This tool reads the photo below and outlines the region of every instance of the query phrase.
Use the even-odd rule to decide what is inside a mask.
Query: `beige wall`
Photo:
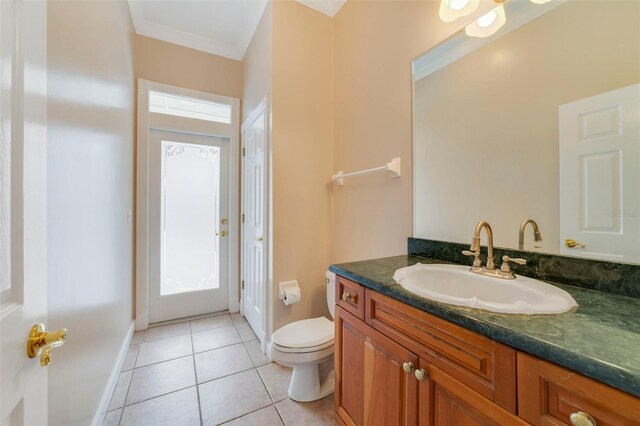
[[[152,81],[231,97],[240,98],[242,94],[243,79],[242,74],[242,62],[226,58],[189,48],[136,34],[134,38],[135,64],[135,77]]]
[[[290,1],[273,2],[273,125],[272,129],[273,177],[273,221],[274,329],[292,321],[328,314],[324,274],[331,261],[331,205],[332,131],[331,65],[332,23],[331,18],[298,3]],[[286,306],[277,297],[278,282],[297,279],[302,290],[302,301],[298,304]]]
[[[530,216],[539,224],[544,240],[541,245],[546,251],[559,249],[559,184],[558,107],[563,104],[640,82],[640,25],[640,2],[567,2],[537,19],[416,83],[415,110],[416,164],[415,236],[468,243],[472,229],[479,220],[487,220],[493,225],[495,245],[517,248],[519,223]],[[487,198],[487,191],[493,191],[495,196]]]
[[[55,351],[53,364],[41,373],[48,374],[49,392],[48,408],[50,425],[89,425],[99,405],[121,347],[132,323],[132,224],[127,223],[127,211],[133,208],[133,165],[134,79],[132,49],[132,25],[127,2],[48,2],[48,281],[49,329],[68,328],[68,342]]]
[[[413,1],[393,0],[383,1],[349,0],[333,19],[333,44],[334,170],[354,171],[381,165],[398,155],[402,160],[402,178],[394,179],[378,174],[350,180],[341,188],[334,189],[333,263],[407,253],[407,237],[412,236],[412,99],[411,60],[494,7],[493,1],[483,0],[474,15],[460,19],[455,23],[445,24],[438,18],[438,1]]]
[[[243,122],[251,111],[262,101],[265,96],[271,95],[272,83],[272,8],[271,3],[268,3],[263,13],[261,20],[245,53],[242,63],[243,86],[242,97],[242,117],[241,121]]]
[[[452,24],[444,24],[437,17],[438,1],[365,1],[349,0],[333,19],[333,74],[334,170],[353,171],[382,165],[394,157],[402,157],[402,177],[396,180],[380,174],[349,180],[342,188],[334,188],[333,262],[339,262],[407,253],[407,237],[412,236],[412,160],[411,59],[454,32],[458,27]]]

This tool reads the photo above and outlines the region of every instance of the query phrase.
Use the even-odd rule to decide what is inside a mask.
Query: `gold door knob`
[[[586,245],[572,239],[566,239],[564,242],[565,246],[569,248],[577,248],[575,247],[582,248],[586,248]]]
[[[421,382],[427,380],[428,378],[428,372],[423,369],[417,369],[414,374],[415,374],[416,379]]]
[[[221,231],[217,233],[216,234],[216,235],[221,237],[225,237],[229,234],[225,231]]]
[[[573,426],[596,426],[597,424],[594,418],[590,415],[584,412],[578,411],[570,414],[570,421]]]
[[[66,340],[67,333],[67,329],[62,329],[52,332],[46,332],[43,324],[35,324],[30,331],[27,343],[27,353],[29,358],[33,358],[41,354],[40,362],[41,366],[48,366],[51,361],[51,350],[55,348],[63,345]]]
[[[407,362],[403,363],[403,369],[407,374],[412,373],[415,369],[414,364],[411,362]]]

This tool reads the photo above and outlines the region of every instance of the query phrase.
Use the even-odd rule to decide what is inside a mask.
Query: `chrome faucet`
[[[491,226],[485,221],[480,221],[476,226],[469,251],[462,251],[463,255],[474,256],[474,261],[470,271],[476,273],[503,279],[514,279],[516,278],[510,268],[509,262],[513,262],[522,265],[527,263],[525,259],[515,258],[511,258],[505,255],[502,258],[503,262],[500,269],[496,269],[494,260],[493,245],[493,234]],[[480,250],[481,244],[480,236],[482,229],[486,230],[488,240],[487,249],[488,249],[486,267],[482,267],[482,262],[480,258]]]
[[[524,250],[524,235],[527,224],[531,224],[533,229],[534,235],[534,242],[541,242],[542,240],[541,234],[538,226],[536,222],[532,219],[525,219],[521,224],[519,230],[519,250]]]

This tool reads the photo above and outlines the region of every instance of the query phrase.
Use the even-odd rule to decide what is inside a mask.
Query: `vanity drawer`
[[[361,320],[364,320],[364,307],[365,291],[364,287],[352,281],[338,275],[337,279],[338,279],[336,287],[336,302],[338,305],[357,317]]]
[[[428,362],[513,414],[516,414],[516,351],[512,348],[480,335],[373,291],[366,289],[366,322],[375,329],[390,337]]]
[[[518,413],[521,418],[534,425],[572,425],[570,417],[572,413],[587,413],[598,426],[611,425],[621,426],[632,425],[640,425],[640,399],[584,376],[527,354],[519,352],[517,356],[518,369]]]

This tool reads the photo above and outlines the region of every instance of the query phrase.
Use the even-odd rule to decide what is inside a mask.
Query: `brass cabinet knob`
[[[415,369],[415,367],[413,363],[409,362],[405,362],[404,364],[403,362],[403,369],[405,372],[406,373],[412,373]]]
[[[55,348],[63,345],[66,340],[67,333],[67,329],[62,329],[52,332],[46,332],[43,324],[35,324],[30,331],[27,342],[27,354],[30,358],[34,358],[40,354],[41,354],[40,362],[41,366],[48,366],[51,361],[51,350]]]
[[[419,369],[415,370],[415,376],[417,380],[421,382],[427,380],[428,378],[428,374],[426,370],[422,369]]]
[[[224,218],[222,218],[220,222],[224,225],[228,223],[228,219]]]
[[[263,236],[259,236],[261,237],[257,237],[256,239],[258,242],[262,242],[263,240]]]
[[[354,295],[352,295],[345,291],[342,295],[342,299],[347,302],[355,303],[356,301],[356,296]]]
[[[221,237],[225,237],[229,234],[225,231],[221,231],[217,233],[216,234],[216,235]]]
[[[596,426],[597,424],[595,420],[592,416],[587,413],[580,411],[570,414],[570,421],[573,426]]]

